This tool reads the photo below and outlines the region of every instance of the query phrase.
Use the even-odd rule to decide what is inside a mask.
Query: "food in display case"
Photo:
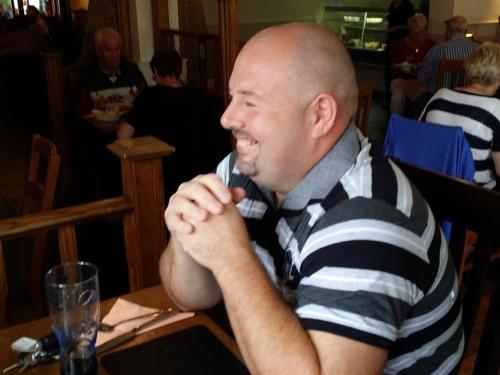
[[[333,30],[344,42],[348,48],[353,49],[376,51],[380,52],[385,50],[386,45],[387,19],[386,21],[387,12],[385,9],[377,8],[337,7],[325,7],[322,23]]]

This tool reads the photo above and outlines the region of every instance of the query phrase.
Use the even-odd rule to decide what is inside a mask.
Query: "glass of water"
[[[95,345],[97,335],[100,309],[99,298],[98,271],[94,265],[84,262],[62,264],[51,269],[45,274],[45,283],[52,328],[58,339],[60,350],[60,359],[61,375],[84,375],[97,374],[97,363]]]

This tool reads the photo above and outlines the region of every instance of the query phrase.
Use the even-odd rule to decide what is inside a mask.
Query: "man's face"
[[[299,90],[294,82],[296,73],[288,66],[286,53],[270,46],[253,45],[240,53],[235,64],[229,83],[229,87],[232,100],[221,119],[222,126],[232,131],[236,141],[237,158],[236,165],[242,173],[249,176],[257,183],[279,193],[287,193],[303,178],[300,174],[302,142],[306,142],[305,110],[306,106]]]
[[[111,71],[116,71],[118,68],[120,60],[121,46],[121,40],[115,35],[107,34],[103,36],[101,45],[96,48],[96,52],[99,58],[100,62],[105,69]]]
[[[410,39],[415,40],[423,38],[425,38],[426,34],[426,29],[419,26],[412,22],[413,23],[409,23],[409,35]]]

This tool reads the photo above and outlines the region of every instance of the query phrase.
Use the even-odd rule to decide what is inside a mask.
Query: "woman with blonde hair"
[[[452,89],[443,88],[436,92],[427,104],[420,117],[421,121],[451,126],[459,126],[463,128],[466,137],[470,145],[476,169],[474,177],[475,182],[489,189],[496,187],[496,179],[500,174],[500,100],[494,96],[500,84],[500,44],[485,42],[470,57],[465,63],[465,68],[468,82],[466,86]]]

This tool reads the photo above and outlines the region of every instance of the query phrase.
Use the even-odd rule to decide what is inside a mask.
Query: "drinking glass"
[[[100,309],[99,300],[98,271],[94,265],[84,262],[62,264],[50,269],[45,276],[45,283],[52,328],[58,339],[60,350],[60,361],[61,375],[84,375],[97,374],[97,363],[95,345],[97,335]]]

